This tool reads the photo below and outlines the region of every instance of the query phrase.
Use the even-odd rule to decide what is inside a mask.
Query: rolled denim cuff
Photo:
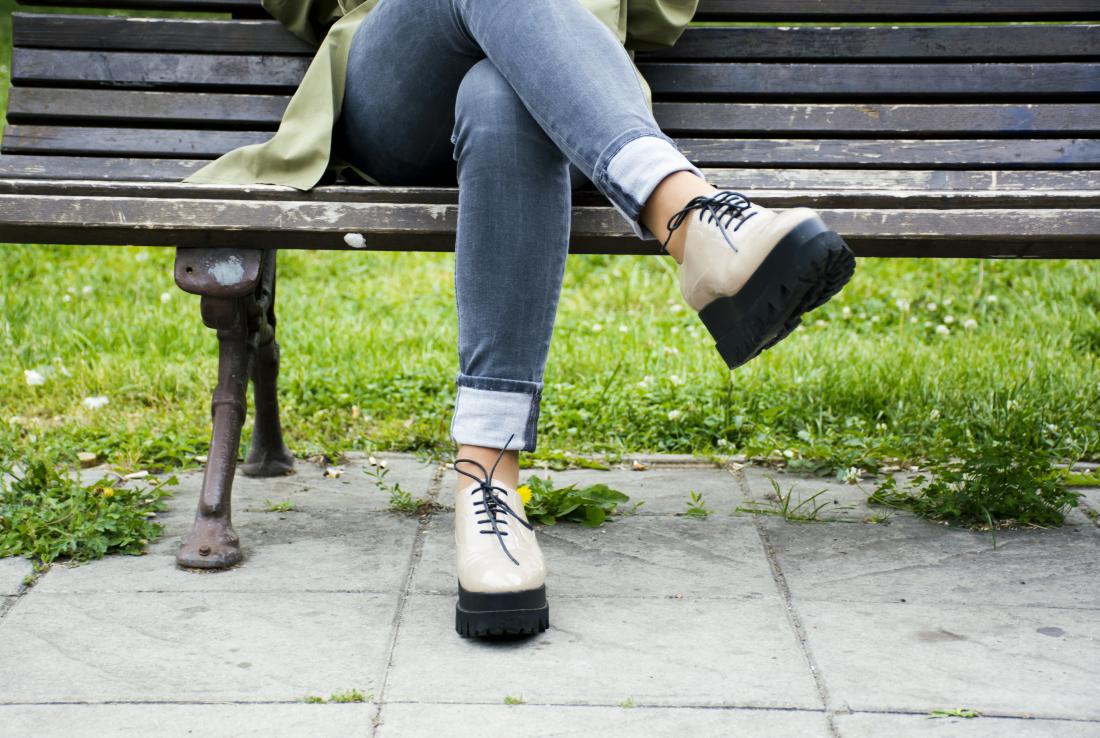
[[[643,240],[655,240],[656,236],[639,221],[642,209],[657,185],[667,176],[678,171],[689,171],[705,181],[704,174],[680,152],[669,137],[660,133],[641,135],[630,140],[621,147],[608,162],[603,178],[609,199],[618,212],[627,220],[636,236]]]
[[[534,451],[536,447],[537,425],[541,397],[542,383],[489,377],[475,377],[459,373],[457,377],[457,397],[450,429],[451,438],[459,445],[471,445],[499,449]]]

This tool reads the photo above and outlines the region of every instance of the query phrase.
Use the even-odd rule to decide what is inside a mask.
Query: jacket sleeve
[[[672,46],[677,40],[696,12],[699,0],[628,0],[626,48],[633,50],[646,50]]]
[[[262,7],[292,33],[305,41],[318,46],[331,25],[345,13],[343,5],[347,4],[347,0],[342,3],[338,0],[261,0]]]

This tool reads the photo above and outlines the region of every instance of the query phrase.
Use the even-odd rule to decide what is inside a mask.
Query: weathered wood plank
[[[179,125],[186,124],[215,127],[227,124],[235,126],[247,125],[275,129],[289,101],[289,96],[182,92],[158,92],[131,90],[16,87],[11,90],[7,116],[9,121],[33,123],[68,122],[77,124],[122,122],[131,124],[149,122]]]
[[[687,133],[722,133],[726,135],[767,135],[821,133],[828,136],[902,134],[939,136],[980,134],[1015,135],[1100,134],[1100,104],[885,104],[683,103],[657,102],[653,111],[663,130],[672,135]],[[153,122],[179,127],[188,124],[204,127],[251,125],[274,130],[288,102],[289,96],[193,92],[158,92],[129,90],[16,87],[10,91],[8,120],[17,123],[134,123]]]
[[[36,242],[202,246],[240,246],[260,243],[281,248],[347,249],[346,236],[353,233],[364,236],[367,248],[387,250],[451,250],[457,218],[457,206],[360,203],[253,202],[200,199],[97,198],[27,195],[0,195],[0,240],[16,243],[32,237]],[[922,256],[978,256],[999,257],[1072,256],[1076,258],[1100,258],[1100,210],[950,210],[878,210],[838,209],[821,213],[863,255]],[[655,253],[655,243],[637,241],[615,210],[605,207],[580,207],[573,210],[572,252]]]
[[[12,13],[13,44],[18,47],[99,50],[257,54],[263,55],[280,54],[313,55],[315,48],[293,35],[275,20],[207,20],[51,14]]]
[[[1057,171],[1043,170],[904,170],[725,168],[702,168],[707,180],[721,188],[750,190],[857,191],[1042,192],[1053,193],[1100,190],[1100,170]],[[95,180],[111,182],[111,186],[125,187],[130,182],[174,183],[206,164],[205,160],[14,155],[0,156],[0,177],[10,180]],[[453,202],[455,197],[450,188],[380,188],[354,184],[338,186],[321,186],[312,193],[296,193],[300,198],[335,199],[359,192],[364,199],[383,197],[391,201]],[[375,195],[374,190],[384,190],[389,194]]]
[[[788,186],[775,188],[760,184],[748,187],[743,179],[736,188],[755,202],[777,208],[804,206],[817,208],[938,209],[1011,208],[1017,209],[1100,208],[1100,187],[1073,190],[1063,189],[972,189],[925,188],[895,189],[860,186],[845,181],[842,187],[831,189],[819,182],[798,188]],[[127,183],[69,179],[51,181],[19,179],[0,179],[0,193],[19,195],[48,195],[60,197],[111,197],[267,201],[397,203],[432,205],[458,203],[457,188],[431,187],[391,187],[331,185],[304,192],[287,187],[256,185],[245,186],[178,183]],[[574,206],[609,206],[607,200],[596,189],[582,189],[574,193]],[[726,175],[721,169],[707,174],[718,175],[710,180],[721,187],[734,187],[720,181]]]
[[[672,48],[638,53],[638,61],[695,60],[751,61],[756,60],[906,60],[992,60],[1095,57],[1098,53],[1095,39],[1100,27],[1094,24],[1050,25],[1031,24],[1025,25],[967,26],[824,27],[802,26],[770,27],[688,27]]]
[[[39,49],[18,48],[12,51],[12,79],[15,84],[78,84],[114,87],[212,88],[240,88],[268,92],[292,92],[301,80],[310,59],[302,56],[199,55],[195,54]]]
[[[1052,96],[1100,94],[1100,63],[1066,63],[915,64],[752,63],[738,64],[706,63],[639,63],[638,67],[655,95],[702,96],[725,98],[741,95],[768,97],[796,96],[827,97],[862,95],[934,98],[962,97],[967,99],[1023,96],[1029,98]]]
[[[656,102],[653,112],[663,130],[673,135],[689,132],[716,133],[727,135],[771,135],[820,132],[827,136],[857,134],[965,135],[1012,134],[1045,135],[1070,133],[1094,135],[1100,133],[1100,104],[912,104],[859,103],[831,104],[736,103]]]
[[[640,61],[714,59],[733,61],[775,59],[989,59],[1066,58],[1098,55],[1095,39],[1100,27],[1094,24],[1051,25],[1029,24],[1005,26],[841,27],[688,27],[673,48],[639,53]],[[13,17],[13,38],[17,47],[66,49],[253,54],[313,54],[313,48],[288,32],[277,21],[199,20],[15,13]]]
[[[1038,97],[1100,94],[1100,63],[870,64],[840,64],[809,62],[797,64],[785,63],[645,63],[638,66],[656,95],[727,97],[748,95],[764,97],[793,96],[829,97],[859,95],[947,98]],[[12,79],[18,85],[92,85],[109,87],[232,88],[271,92],[290,92],[297,86],[310,59],[298,56],[203,55],[176,53],[117,52],[19,48],[13,52]]]
[[[790,0],[784,3],[773,0],[702,0],[694,19],[698,21],[737,20],[833,20],[856,21],[885,19],[900,22],[911,20],[946,20],[961,21],[984,20],[1014,20],[1095,19],[1098,14],[1094,0],[1052,0],[1042,3],[1025,0],[862,0],[856,3],[845,0]]]
[[[924,140],[802,139],[734,139],[676,138],[676,142],[687,157],[700,166],[719,167],[777,166],[782,167],[822,166],[844,168],[1045,168],[1056,169],[1100,167],[1100,139]],[[57,126],[9,125],[3,141],[4,154],[82,154],[99,156],[213,158],[237,146],[266,141],[271,132],[207,130],[89,128]]]
[[[790,140],[677,138],[677,144],[686,156],[701,167],[758,166],[800,167],[811,165],[844,168],[955,168],[966,169],[996,167],[1007,168],[1082,169],[1100,167],[1100,139],[964,140],[872,140],[848,139]]]

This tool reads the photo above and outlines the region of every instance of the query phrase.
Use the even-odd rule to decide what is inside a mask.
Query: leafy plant
[[[292,512],[296,510],[296,506],[294,502],[288,500],[280,502],[273,502],[270,500],[265,500],[265,504],[264,511],[280,513],[285,512]]]
[[[98,559],[109,553],[142,554],[145,546],[161,534],[163,526],[151,519],[167,508],[162,499],[172,494],[165,488],[178,482],[175,477],[149,484],[127,482],[106,477],[86,486],[66,470],[60,471],[44,457],[26,461],[22,470],[8,462],[0,460],[0,557],[24,556],[42,565],[62,558],[76,562]]]
[[[839,520],[822,518],[819,513],[831,504],[829,501],[817,502],[818,498],[827,491],[821,490],[804,499],[800,497],[796,500],[794,496],[794,484],[784,493],[775,478],[768,477],[772,486],[775,499],[764,503],[754,503],[749,507],[738,506],[735,511],[753,514],[777,516],[789,522],[840,522]],[[834,509],[848,509],[848,506],[840,506],[833,504]]]
[[[886,477],[868,498],[869,503],[910,511],[922,517],[972,529],[993,529],[1018,526],[1048,527],[1062,525],[1067,510],[1077,505],[1081,494],[1066,489],[1065,472],[1056,468],[1045,449],[997,442],[969,448],[957,458],[937,461],[926,465],[930,478],[922,474],[912,478],[910,490],[899,491],[895,477]]]
[[[389,470],[384,464],[378,463],[364,469],[365,474],[373,479],[378,489],[389,495],[389,507],[391,511],[409,515],[423,516],[439,509],[439,505],[428,498],[416,498],[409,492],[403,489],[399,483],[386,480]]]
[[[524,704],[525,702],[524,698],[520,695],[506,695],[503,702],[507,705],[517,705]]]
[[[690,498],[685,513],[686,516],[698,519],[706,519],[713,511],[705,507],[705,502],[702,494],[692,490],[689,495]]]
[[[636,707],[635,701],[633,697],[629,697],[619,703],[619,707],[624,709],[628,709]]]
[[[349,689],[335,692],[331,694],[327,700],[323,697],[314,695],[308,695],[302,698],[302,702],[309,704],[342,703],[359,703],[368,701],[371,697],[370,693],[365,693],[357,689]]]
[[[1088,470],[1082,472],[1068,471],[1064,472],[1064,482],[1066,486],[1075,487],[1100,487],[1100,473],[1094,473]]]
[[[597,484],[577,489],[575,484],[557,488],[551,480],[543,477],[532,476],[524,484],[530,489],[530,500],[524,504],[528,519],[547,525],[554,525],[560,520],[578,522],[590,527],[598,527],[610,516],[617,512],[619,506],[630,501],[628,496],[603,484]]]

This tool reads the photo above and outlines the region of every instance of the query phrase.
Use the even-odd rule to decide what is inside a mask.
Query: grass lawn
[[[886,458],[912,460],[995,439],[1041,448],[1060,458],[1098,458],[1100,422],[1100,264],[1084,261],[862,260],[851,285],[783,343],[734,373],[727,371],[694,314],[681,303],[670,262],[651,257],[571,257],[547,372],[538,453],[643,451],[771,455],[822,468],[873,467]],[[121,467],[188,464],[206,450],[217,341],[198,319],[198,298],[177,291],[171,280],[171,249],[0,245],[0,456],[38,450],[71,461],[79,451],[95,452]],[[456,368],[452,254],[424,254],[284,252],[280,257],[280,337],[284,359],[281,392],[289,445],[299,456],[385,448],[450,453],[448,433]],[[11,0],[0,0],[0,105],[6,93]],[[108,398],[101,408],[84,404],[92,397]]]
[[[726,370],[694,313],[682,305],[668,262],[652,257],[576,256],[570,259],[547,372],[538,452],[654,452],[779,454],[836,469],[892,458],[913,460],[951,448],[953,443],[999,439],[1048,447],[1056,457],[1096,457],[1100,420],[1100,265],[1081,261],[861,260],[852,283],[786,341],[733,373]],[[215,337],[198,318],[198,298],[181,292],[171,283],[172,250],[155,248],[0,245],[0,444],[15,451],[34,447],[71,460],[78,451],[94,451],[123,466],[189,463],[207,444],[209,394],[215,380]],[[451,451],[448,432],[456,365],[452,254],[282,252],[280,256],[280,336],[284,360],[281,389],[289,446],[300,456],[379,448]],[[109,403],[93,409],[83,401],[100,395]],[[44,384],[28,385],[26,371],[43,376]]]

